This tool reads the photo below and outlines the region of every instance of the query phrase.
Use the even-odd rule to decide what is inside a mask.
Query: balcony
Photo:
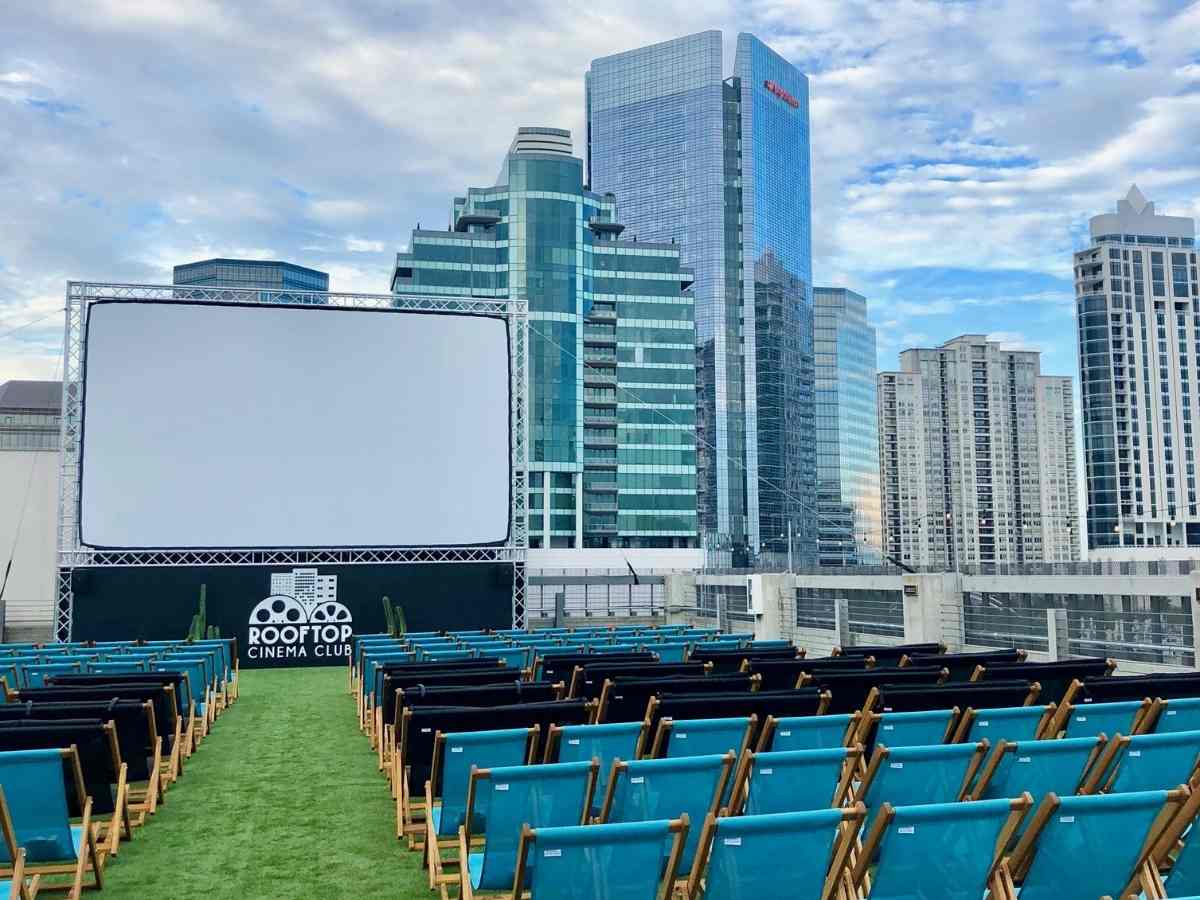
[[[589,436],[585,434],[584,441],[585,448],[608,449],[616,450],[617,446],[617,439],[615,435],[611,436]]]
[[[584,531],[589,533],[608,534],[614,534],[618,531],[616,523],[602,522],[590,522],[584,524]]]
[[[616,374],[584,366],[583,379],[585,385],[616,386],[617,382],[617,378]],[[588,403],[595,403],[598,401],[587,400]],[[611,402],[615,405],[615,396]]]
[[[585,493],[617,493],[618,489],[617,483],[613,482],[591,481],[585,481],[584,486]]]
[[[615,414],[607,415],[598,414],[594,411],[584,410],[584,426],[603,427],[615,427],[617,423],[617,419]],[[591,400],[585,400],[585,405],[591,404]]]
[[[616,310],[612,309],[594,306],[586,318],[584,322],[616,322],[617,318]]]
[[[585,513],[590,513],[601,514],[608,513],[615,514],[618,510],[617,504],[611,501],[595,502],[588,502],[585,498],[584,507]]]

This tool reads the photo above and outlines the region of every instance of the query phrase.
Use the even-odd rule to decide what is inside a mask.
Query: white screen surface
[[[82,542],[99,548],[432,546],[500,542],[507,538],[510,500],[508,344],[503,319],[460,315],[267,306],[231,306],[165,303],[98,303],[90,308],[86,350],[80,517]]]

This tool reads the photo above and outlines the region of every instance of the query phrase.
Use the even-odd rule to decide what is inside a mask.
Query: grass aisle
[[[394,836],[394,805],[365,738],[357,730],[353,699],[347,694],[345,667],[243,671],[241,699],[221,717],[159,810],[111,862],[105,873],[104,900],[215,900],[226,898],[276,898],[290,900],[345,898],[431,898],[418,856],[405,850]]]

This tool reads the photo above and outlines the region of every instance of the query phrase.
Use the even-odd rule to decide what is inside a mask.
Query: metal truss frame
[[[525,595],[528,540],[527,492],[528,426],[527,411],[528,319],[525,301],[495,298],[261,290],[223,287],[71,282],[67,284],[65,327],[58,514],[55,637],[59,641],[71,640],[74,602],[72,570],[81,567],[418,564],[441,563],[503,563],[513,565],[512,624],[519,629],[525,626]],[[489,546],[262,549],[258,548],[122,550],[100,550],[81,544],[79,515],[83,410],[83,384],[87,347],[86,323],[89,305],[103,299],[147,302],[290,306],[326,305],[344,308],[437,312],[504,317],[508,324],[510,371],[510,529],[507,543]]]

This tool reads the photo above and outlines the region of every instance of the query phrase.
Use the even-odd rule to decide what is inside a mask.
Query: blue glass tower
[[[414,230],[408,251],[397,254],[392,293],[447,296],[510,297],[527,300],[529,313],[529,546],[537,548],[681,548],[697,546],[695,419],[695,335],[691,272],[681,266],[679,245],[623,238],[614,195],[592,193],[583,186],[583,162],[573,154],[570,132],[551,128],[520,128],[493,187],[471,188],[453,201],[450,230]]]
[[[614,190],[622,199],[623,218],[632,233],[658,241],[674,240],[683,246],[683,261],[696,271],[698,485],[701,523],[708,545],[760,553],[786,552],[789,533],[801,561],[816,558],[816,462],[812,317],[809,131],[807,78],[751,34],[738,35],[732,78],[724,76],[721,32],[710,31],[594,60],[586,79],[589,181],[596,190]]]

